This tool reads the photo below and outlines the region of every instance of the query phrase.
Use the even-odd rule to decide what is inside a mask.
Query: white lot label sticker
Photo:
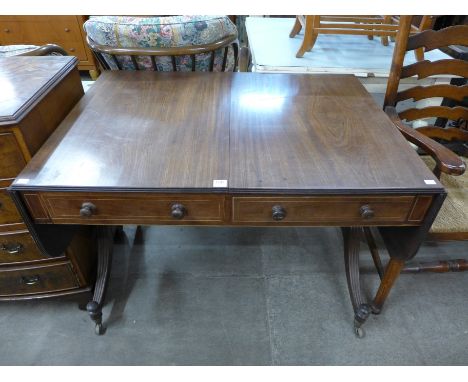
[[[228,181],[226,180],[213,180],[213,187],[227,187]]]
[[[20,178],[16,180],[16,183],[19,184],[25,184],[29,183],[29,180],[31,179],[24,178]]]
[[[436,184],[435,180],[424,180],[425,183],[429,185],[432,184]]]

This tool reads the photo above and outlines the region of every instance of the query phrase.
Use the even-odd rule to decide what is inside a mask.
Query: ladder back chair
[[[430,231],[430,238],[441,240],[468,240],[468,175],[465,171],[467,158],[459,156],[441,143],[456,140],[466,145],[468,141],[468,130],[454,127],[443,128],[430,125],[416,129],[411,127],[406,123],[421,119],[443,118],[454,121],[468,120],[468,108],[460,103],[468,98],[468,86],[465,81],[468,76],[468,62],[458,59],[443,59],[431,62],[427,60],[404,66],[403,62],[406,52],[421,48],[429,51],[452,45],[468,46],[468,25],[453,26],[437,31],[429,30],[410,36],[411,16],[401,16],[390,75],[384,101],[384,109],[401,133],[425,154],[421,157],[434,172],[447,190],[447,197]],[[417,86],[398,92],[400,79],[416,76],[419,81],[433,75],[448,75],[466,79],[461,87],[451,84],[440,84],[425,86]],[[457,107],[442,106],[412,107],[397,111],[396,107],[399,102],[412,99],[416,101],[435,97],[442,97],[458,101]],[[439,272],[451,270],[455,271],[468,270],[468,263],[463,259],[459,259],[419,266],[411,269],[415,271],[432,271]]]

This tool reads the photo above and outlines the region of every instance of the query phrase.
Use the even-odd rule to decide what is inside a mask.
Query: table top
[[[17,123],[26,115],[29,110],[43,98],[54,85],[74,68],[78,61],[75,56],[13,56],[0,58],[0,126],[3,125]]]
[[[442,186],[356,78],[350,75],[325,75],[230,73],[167,73],[118,71],[103,73],[14,182],[13,189],[22,190],[127,191],[285,193],[302,194],[436,193],[442,191]]]

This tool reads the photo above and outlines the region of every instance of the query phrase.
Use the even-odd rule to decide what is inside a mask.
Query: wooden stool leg
[[[386,268],[384,275],[372,304],[372,310],[374,314],[378,314],[381,310],[386,299],[390,292],[392,287],[399,275],[404,266],[404,260],[397,259],[391,258]]]
[[[299,19],[299,16],[296,16],[295,23],[291,31],[289,36],[290,38],[294,38],[301,30],[302,29],[302,25]]]
[[[387,46],[389,45],[389,40],[388,36],[381,36],[381,41],[382,45]],[[392,24],[392,17],[387,15],[388,16],[384,16],[383,24]]]
[[[304,54],[312,49],[318,36],[318,33],[315,28],[320,24],[320,16],[306,16],[305,21],[304,38],[301,46],[296,55],[297,58],[301,58]]]

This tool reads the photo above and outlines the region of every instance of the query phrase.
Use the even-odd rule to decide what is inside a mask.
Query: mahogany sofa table
[[[118,71],[103,73],[14,182],[10,191],[42,250],[50,256],[59,256],[79,225],[96,225],[99,237],[98,273],[93,300],[87,305],[98,334],[102,333],[102,307],[111,261],[110,227],[126,224],[149,225],[268,226],[342,226],[348,287],[355,313],[355,331],[362,335],[361,325],[371,313],[378,314],[406,260],[414,256],[431,225],[445,197],[444,188],[354,76],[346,75],[323,75],[232,73],[167,73]],[[367,303],[360,289],[358,254],[363,227],[378,227],[391,258],[372,303]]]

